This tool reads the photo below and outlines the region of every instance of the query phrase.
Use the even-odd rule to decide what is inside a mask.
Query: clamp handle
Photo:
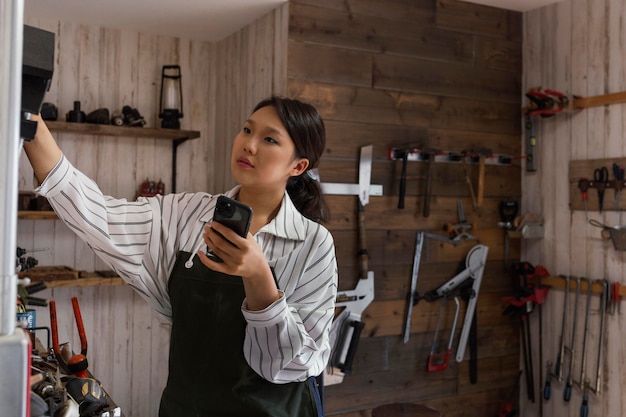
[[[364,322],[353,320],[347,324],[349,331],[351,327],[350,343],[349,344],[345,359],[343,362],[338,364],[338,368],[345,374],[351,374],[352,370],[352,365],[356,352],[360,338],[361,333],[365,326]]]

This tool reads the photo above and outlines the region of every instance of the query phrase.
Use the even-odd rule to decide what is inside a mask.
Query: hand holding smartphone
[[[252,209],[248,206],[234,199],[222,195],[218,197],[214,213],[213,220],[222,224],[234,231],[240,236],[245,238],[248,234],[252,217]],[[207,256],[211,259],[217,262],[224,262],[220,258],[211,251],[207,249]]]

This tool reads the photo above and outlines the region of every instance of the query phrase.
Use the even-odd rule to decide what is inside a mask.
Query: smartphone
[[[234,199],[222,195],[218,197],[214,211],[213,220],[222,224],[234,231],[239,235],[245,238],[248,234],[252,217],[252,209],[248,206]],[[218,257],[212,251],[208,250],[206,255],[217,262],[224,262]]]

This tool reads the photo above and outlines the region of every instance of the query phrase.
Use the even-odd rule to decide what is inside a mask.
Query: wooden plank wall
[[[391,402],[419,402],[437,407],[446,417],[496,415],[502,402],[509,398],[518,377],[520,348],[517,322],[503,316],[502,296],[513,295],[517,279],[504,269],[503,229],[498,228],[500,201],[520,198],[521,119],[520,115],[522,14],[450,0],[321,0],[291,0],[289,9],[288,94],[315,103],[325,119],[328,137],[327,149],[320,168],[322,182],[357,183],[359,147],[372,144],[375,149],[371,183],[384,185],[384,197],[372,197],[365,209],[370,268],[375,273],[375,300],[364,313],[365,328],[351,375],[326,389],[327,414],[347,417],[368,416],[376,405]],[[417,289],[422,294],[439,286],[455,275],[469,250],[476,242],[489,246],[489,255],[478,304],[478,383],[470,384],[467,359],[443,372],[426,373],[426,365],[440,304],[420,301],[413,311],[410,342],[404,345],[402,338],[417,230],[428,230],[441,233],[443,224],[457,223],[457,201],[461,199],[467,220],[475,226],[470,232],[478,239],[456,246],[428,239],[424,247]],[[487,166],[484,207],[474,210],[460,164],[435,164],[430,217],[421,216],[427,165],[417,162],[408,164],[406,208],[397,209],[401,161],[389,161],[389,147],[417,147],[460,151],[482,147],[514,156],[512,166]],[[356,196],[328,196],[332,218],[329,225],[336,240],[341,289],[353,289],[358,278]],[[519,241],[512,241],[510,259],[519,259]],[[476,166],[469,166],[470,177],[476,188],[478,172]],[[451,325],[450,311],[443,332],[445,346]]]
[[[590,108],[574,113],[561,114],[536,121],[539,157],[538,172],[521,176],[525,209],[543,213],[546,226],[546,238],[522,248],[523,256],[531,262],[545,265],[551,273],[616,281],[624,285],[624,252],[615,250],[611,242],[601,238],[599,229],[588,224],[589,218],[611,225],[623,225],[626,220],[622,210],[606,210],[599,214],[595,190],[590,190],[591,205],[587,213],[583,210],[579,199],[570,207],[573,192],[580,199],[580,193],[568,183],[568,168],[601,160],[606,162],[617,161],[626,156],[626,146],[623,137],[626,107],[621,103],[607,106]],[[626,13],[624,2],[620,0],[566,0],[524,14],[524,63],[523,92],[532,87],[550,88],[572,95],[586,97],[626,91],[624,31],[623,23]],[[600,395],[589,395],[589,416],[619,416],[626,414],[626,402],[623,388],[626,378],[623,368],[624,345],[621,340],[624,324],[621,314],[608,315],[604,340]],[[556,361],[565,292],[554,290],[545,306],[543,324],[543,342],[544,362],[537,369],[545,371],[545,360]],[[562,400],[563,383],[553,382],[553,397],[549,400],[526,405],[525,415],[530,417],[544,415],[579,416],[583,392],[576,387],[569,403]],[[599,334],[599,300],[594,296],[592,307],[589,356],[587,372],[595,383]],[[581,353],[582,319],[578,308],[579,325],[575,343]],[[612,206],[613,190],[607,190],[604,203]],[[573,366],[577,375],[583,365],[578,355]],[[570,307],[566,313],[571,320],[578,313]]]
[[[286,65],[285,54],[275,54],[274,50],[283,50],[287,37],[287,7],[286,3],[238,32],[219,42],[212,43],[63,22],[47,21],[25,17],[25,23],[56,34],[55,67],[51,88],[44,100],[58,105],[60,118],[73,108],[73,100],[80,100],[85,113],[102,107],[119,111],[124,104],[136,107],[145,118],[149,127],[159,127],[158,104],[162,64],[181,64],[184,107],[183,129],[201,131],[201,138],[183,143],[178,149],[177,191],[203,191],[220,192],[229,187],[228,162],[231,141],[255,102],[273,93],[284,92]],[[88,339],[90,368],[128,417],[157,415],[160,396],[166,381],[169,343],[169,324],[151,310],[143,300],[128,287],[103,287],[62,288],[40,292],[38,296],[57,301],[61,342],[68,341],[75,347],[79,343],[70,302],[72,295],[79,298]],[[172,143],[163,140],[117,137],[80,137],[68,134],[58,134],[57,139],[66,156],[79,168],[94,179],[106,194],[133,199],[141,182],[147,178],[165,181],[167,192],[171,191]],[[31,254],[43,265],[65,265],[80,270],[92,271],[108,268],[60,222],[53,220],[19,220],[17,246],[24,248],[45,250]],[[35,186],[31,169],[24,155],[20,161],[19,188],[31,191]],[[39,326],[49,326],[48,309],[35,307]]]

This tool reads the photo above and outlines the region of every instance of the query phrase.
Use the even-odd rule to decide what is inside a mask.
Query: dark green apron
[[[224,417],[228,416],[257,417],[265,416],[280,417],[319,417],[323,415],[319,392],[314,378],[310,378],[305,382],[274,384],[260,377],[247,363],[243,354],[244,335],[246,323],[241,313],[241,306],[245,295],[241,277],[230,276],[213,271],[204,266],[195,254],[191,268],[184,266],[191,253],[180,251],[169,281],[168,288],[172,306],[172,324],[169,359],[169,373],[167,385],[162,396],[159,417]]]

